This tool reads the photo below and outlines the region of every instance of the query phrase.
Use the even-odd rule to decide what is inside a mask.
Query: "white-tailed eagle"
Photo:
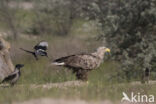
[[[104,56],[105,52],[110,52],[110,49],[105,47],[99,47],[96,52],[88,54],[83,54],[85,53],[81,54],[71,55],[70,56],[62,57],[53,61],[52,65],[61,66],[62,66],[72,69],[73,73],[75,73],[78,80],[88,80],[88,72],[100,66],[100,65],[103,61]]]

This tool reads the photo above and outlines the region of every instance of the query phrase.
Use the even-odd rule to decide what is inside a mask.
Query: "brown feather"
[[[76,68],[87,69],[93,69],[99,66],[100,62],[100,58],[97,57],[91,54],[80,54],[76,55],[72,55],[60,58],[55,60],[54,62],[61,62],[59,63],[64,62],[65,64],[65,66]]]
[[[64,57],[54,60],[53,64],[55,65],[68,67],[69,68],[73,70],[73,73],[75,73],[77,78],[78,79],[83,80],[87,80],[88,78],[88,71],[89,71],[98,67],[99,67],[99,66],[103,61],[104,56],[105,52],[110,52],[110,49],[109,49],[105,47],[99,47],[96,52],[89,54],[81,53],[83,54],[72,55]]]

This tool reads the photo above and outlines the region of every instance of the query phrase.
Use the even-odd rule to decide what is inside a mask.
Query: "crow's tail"
[[[22,48],[19,48],[22,50],[28,53],[34,54],[34,52],[27,50],[26,50]]]

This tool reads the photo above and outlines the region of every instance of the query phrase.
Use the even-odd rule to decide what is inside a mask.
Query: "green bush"
[[[141,76],[141,71],[142,73],[145,68],[150,68],[151,70],[151,65],[152,59],[156,54],[156,34],[155,36],[156,30],[156,4],[154,0],[131,0],[127,1],[123,0],[117,0],[119,1],[114,0],[108,1],[109,0],[104,1],[100,0],[95,0],[93,1],[88,3],[85,9],[84,9],[87,15],[90,19],[95,19],[99,22],[99,26],[102,27],[102,31],[100,36],[99,36],[102,40],[106,40],[108,48],[109,47],[111,47],[112,51],[112,59],[114,59],[119,62],[122,63],[122,73],[126,76],[127,80],[134,79],[138,79],[138,76]]]

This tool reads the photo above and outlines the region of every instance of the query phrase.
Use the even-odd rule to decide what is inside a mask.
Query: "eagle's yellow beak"
[[[106,48],[106,52],[110,52],[110,49],[108,48]]]

